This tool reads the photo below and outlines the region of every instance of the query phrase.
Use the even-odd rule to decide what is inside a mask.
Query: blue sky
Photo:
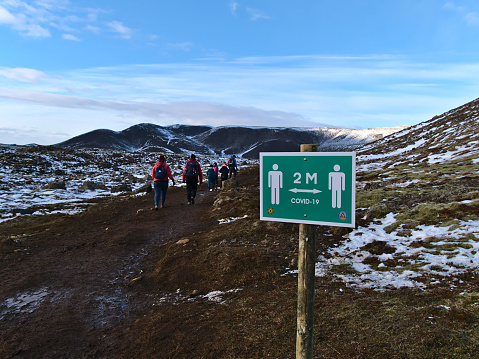
[[[137,123],[263,126],[321,126],[359,128],[384,127],[416,124],[479,97],[479,5],[478,1],[404,0],[300,0],[296,1],[270,0],[217,0],[213,1],[181,0],[172,1],[154,0],[131,1],[121,0],[0,0],[0,143],[26,143],[53,144],[98,128],[105,128],[119,131]]]

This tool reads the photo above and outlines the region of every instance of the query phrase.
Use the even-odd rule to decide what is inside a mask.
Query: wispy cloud
[[[14,15],[11,14],[8,10],[1,6],[0,7],[0,23],[13,25],[14,24],[18,21],[17,20]]]
[[[38,6],[31,5],[26,2],[20,1],[19,0],[15,1],[4,0],[0,2],[0,23],[10,26],[15,30],[28,37],[42,38],[51,36],[51,33],[49,29],[49,22],[54,22],[54,16],[50,13],[48,9],[44,8],[42,3],[36,4]]]
[[[474,11],[470,11],[466,6],[458,5],[456,3],[452,2],[446,2],[443,6],[444,9],[450,10],[460,15],[467,25],[472,26],[479,26],[479,13],[478,13]]]
[[[23,36],[34,38],[44,38],[53,37],[55,33],[60,32],[60,36],[64,39],[78,41],[79,37],[71,34],[80,33],[85,30],[98,34],[108,31],[116,33],[120,39],[130,39],[132,35],[133,31],[120,21],[101,21],[98,15],[108,13],[102,9],[84,8],[73,5],[67,0],[0,0],[0,25],[8,26]]]
[[[40,79],[48,77],[45,73],[34,69],[24,68],[0,68],[0,76],[7,77],[5,78],[11,79],[22,82],[33,83],[37,83]]]
[[[230,6],[230,10],[233,15],[235,15],[238,7],[239,3],[235,1],[230,1],[229,6]]]
[[[272,126],[279,123],[294,123],[298,125],[313,124],[298,114],[273,110],[265,110],[250,106],[234,106],[220,103],[197,101],[177,101],[162,103],[131,101],[97,100],[80,97],[28,91],[0,89],[0,98],[52,107],[75,109],[108,110],[117,111],[125,116],[149,118],[149,120],[161,123],[169,122],[190,124],[199,123],[217,126],[227,123],[238,123],[246,125],[268,124]]]
[[[167,44],[168,48],[180,50],[187,52],[191,50],[194,46],[194,44],[190,42],[185,42],[181,43],[169,43]]]
[[[63,33],[62,38],[66,40],[77,41],[82,41],[79,38],[71,34],[64,34]]]
[[[101,30],[100,27],[88,24],[88,25],[85,26],[85,29],[93,33],[98,34],[102,31]]]
[[[257,9],[248,7],[247,10],[250,16],[252,21],[255,21],[263,19],[270,19],[270,16],[266,15],[262,10]]]
[[[210,125],[311,126],[329,125],[355,128],[393,126],[419,123],[474,99],[479,91],[479,64],[433,63],[417,63],[400,56],[379,55],[362,57],[310,56],[240,58],[230,61],[224,60],[197,61],[181,63],[93,68],[52,74],[47,74],[30,69],[16,69],[0,68],[0,75],[6,85],[0,89],[0,99],[3,99],[2,119],[7,117],[9,112],[5,104],[11,104],[12,118],[24,116],[25,107],[34,112],[34,118],[45,118],[45,129],[49,123],[50,131],[70,132],[71,136],[100,127],[118,130],[119,120],[123,126],[145,121],[164,125],[177,123]],[[63,125],[64,118],[76,119]],[[27,102],[29,106],[16,105]]]
[[[132,34],[132,29],[129,28],[123,25],[123,23],[118,21],[112,21],[107,23],[107,24],[111,31],[112,31],[118,34],[120,38],[126,39],[130,39]]]

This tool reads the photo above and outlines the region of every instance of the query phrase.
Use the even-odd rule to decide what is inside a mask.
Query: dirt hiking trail
[[[218,192],[208,192],[205,183],[200,188],[194,205],[187,205],[185,188],[169,188],[165,209],[153,211],[153,193],[140,196],[130,195],[98,200],[85,211],[77,215],[54,214],[42,216],[22,216],[0,224],[0,359],[70,358],[101,359],[272,358],[291,359],[295,357],[297,290],[297,276],[286,273],[295,268],[298,252],[298,224],[259,221],[259,171],[257,166],[240,170],[237,182]],[[315,301],[314,358],[392,359],[397,358],[477,358],[477,318],[472,310],[453,306],[452,300],[465,291],[479,287],[479,277],[472,273],[452,292],[449,286],[438,286],[426,291],[404,289],[391,291],[355,290],[330,274],[315,279]],[[317,226],[317,256],[337,246],[348,232],[345,228]]]
[[[208,192],[205,184],[201,185],[194,205],[186,205],[186,190],[182,188],[168,188],[166,207],[157,211],[151,210],[153,206],[153,194],[125,199],[113,198],[91,207],[82,214],[73,216],[55,215],[40,217],[21,218],[1,224],[1,279],[0,302],[4,304],[0,309],[0,357],[5,358],[70,358],[94,357],[99,354],[98,347],[107,348],[120,343],[110,342],[108,338],[114,328],[149,303],[135,301],[126,288],[131,281],[141,277],[162,244],[173,241],[217,224],[215,220],[204,216],[214,199],[214,192]]]

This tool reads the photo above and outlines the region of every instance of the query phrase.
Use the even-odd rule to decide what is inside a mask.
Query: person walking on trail
[[[155,193],[154,198],[155,208],[153,209],[157,210],[164,207],[165,203],[166,195],[168,187],[168,181],[170,178],[173,182],[173,185],[175,185],[175,181],[172,175],[170,167],[166,163],[166,159],[164,155],[160,155],[159,160],[154,166],[152,170],[152,176],[154,183],[154,189]]]
[[[215,161],[213,167],[215,174],[215,186],[217,190],[218,188],[218,180],[219,170],[218,165]]]
[[[236,177],[237,171],[237,166],[236,157],[237,156],[233,155],[229,158],[228,162],[229,172],[229,178]]]
[[[185,165],[183,171],[183,183],[186,183],[187,193],[187,197],[188,205],[194,204],[197,191],[198,183],[199,182],[200,186],[203,180],[203,176],[200,164],[196,161],[196,157],[193,153],[190,158]]]
[[[221,187],[223,187],[223,183],[228,179],[229,170],[226,163],[224,163],[219,171],[221,175]]]
[[[213,191],[213,190],[215,186],[215,182],[216,176],[213,165],[210,165],[207,171],[206,176],[208,181],[208,185],[209,191]]]

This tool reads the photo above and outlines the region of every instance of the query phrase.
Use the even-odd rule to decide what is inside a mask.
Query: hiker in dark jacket
[[[154,197],[155,207],[154,209],[163,208],[165,204],[166,194],[168,187],[168,179],[171,179],[173,181],[173,185],[175,185],[174,179],[172,175],[170,167],[166,163],[166,159],[164,155],[159,155],[159,161],[155,165],[152,170],[152,177],[154,181],[154,187],[155,193]],[[159,204],[161,199],[161,205]]]
[[[227,180],[228,178],[229,171],[228,167],[226,163],[224,163],[219,171],[221,175],[221,187],[223,187],[223,182]]]
[[[215,161],[213,167],[214,168],[215,176],[215,186],[217,190],[218,188],[218,182],[219,170],[218,165]]]
[[[198,183],[199,182],[200,186],[203,180],[203,176],[200,164],[196,161],[196,157],[193,153],[190,158],[185,165],[183,172],[183,182],[186,183],[187,191],[187,197],[188,205],[194,204],[197,190]]]
[[[233,155],[229,158],[228,162],[229,172],[229,178],[236,177],[238,167],[237,166],[236,156],[234,155]]]
[[[214,189],[217,176],[215,173],[214,166],[212,165],[210,165],[206,173],[206,175],[208,182],[208,187],[209,191],[213,191],[213,189]]]

